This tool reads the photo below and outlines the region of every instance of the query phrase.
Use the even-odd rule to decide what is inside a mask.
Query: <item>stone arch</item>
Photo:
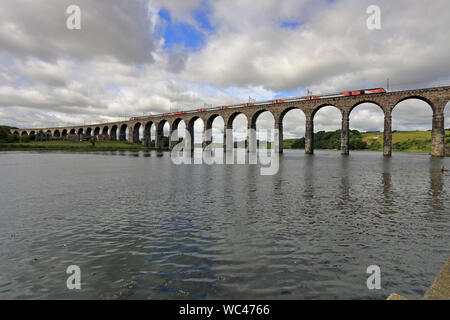
[[[214,142],[214,131],[216,131],[221,136],[219,140],[216,142],[224,144],[225,146],[225,118],[218,114],[213,114],[207,118],[205,122],[206,124],[206,133],[205,131],[206,136],[204,137],[205,143],[205,147]],[[214,126],[214,122],[219,119],[220,118],[223,123],[222,125],[215,127]]]
[[[349,116],[353,110],[354,109],[359,106],[363,104],[373,104],[377,106],[384,112],[385,112],[385,110],[381,104],[373,100],[369,100],[363,100],[358,102],[351,107],[349,111]]]
[[[142,126],[143,125],[139,122],[136,122],[132,128],[132,142],[135,143],[139,143],[140,141],[140,129]]]
[[[144,127],[143,138],[143,142],[144,146],[149,147],[151,146],[152,136],[152,132],[151,134],[153,122],[152,121],[148,121],[145,125]]]
[[[296,142],[296,146],[292,146],[292,148],[296,148],[305,147],[300,144],[304,143],[305,131],[306,115],[305,110],[299,107],[295,106],[294,107],[290,107],[283,110],[279,115],[278,119],[276,119],[279,132],[279,153],[283,152],[283,143],[285,135],[284,132],[285,122],[291,122],[290,125],[291,127],[295,127],[294,132],[290,134],[287,138],[291,138],[292,140],[294,134],[301,130],[299,136],[298,135],[294,138],[299,139],[304,139]],[[297,114],[296,118],[292,119],[293,115],[295,118],[295,114]],[[287,118],[287,120],[285,116],[291,114]],[[300,123],[302,125],[296,125]],[[297,129],[301,127],[303,129]]]
[[[63,129],[62,133],[62,137],[66,137],[68,133],[68,130],[67,129]]]
[[[176,118],[172,123],[171,129],[170,140],[170,148],[172,148],[177,144],[179,143],[180,139],[181,138],[185,139],[186,135],[187,126],[185,121],[181,118]],[[184,128],[184,130],[178,128],[180,124],[183,124]]]
[[[314,152],[315,145],[314,141],[315,129],[317,129],[314,123],[317,113],[322,109],[326,107],[331,107],[336,109],[340,112],[340,117],[338,118],[341,122],[341,153],[344,154],[348,154],[348,148],[346,151],[346,147],[349,143],[344,139],[348,137],[348,130],[342,130],[344,128],[348,128],[348,116],[346,123],[343,118],[344,112],[343,114],[343,109],[335,105],[328,103],[323,104],[319,105],[313,109],[311,113],[306,115],[305,138],[305,152],[309,154],[313,154]]]
[[[108,128],[108,126],[104,126],[102,130],[102,135],[108,135],[109,126]]]
[[[84,129],[83,128],[79,128],[78,131],[78,135],[80,136],[84,134]]]
[[[110,136],[111,140],[112,140],[116,141],[118,136],[118,127],[117,125],[113,125],[110,130]]]
[[[333,107],[337,109],[342,113],[342,109],[339,107],[335,105],[331,104],[324,104],[320,105],[314,108],[311,114],[312,119],[314,120],[314,118],[318,111],[320,111],[322,108],[327,107]]]
[[[88,136],[92,136],[92,128],[88,127],[89,128],[86,128],[85,134]]]
[[[14,131],[13,135],[19,136],[20,135],[19,131]]]
[[[435,107],[432,101],[431,102],[428,98],[418,95],[413,95],[411,96],[403,97],[395,102],[393,105],[392,110],[393,111],[398,104],[407,100],[414,99],[420,100],[428,104],[432,110],[433,113],[435,111]]]
[[[258,141],[261,141],[262,139],[267,140],[273,143],[273,139],[276,138],[272,136],[273,132],[273,129],[275,129],[276,125],[275,115],[270,111],[266,109],[261,109],[256,112],[250,116],[250,121],[248,124],[247,140],[248,150],[251,152],[256,152],[258,145]],[[272,127],[269,132],[270,136],[264,135],[266,136],[261,136],[261,130],[258,131],[257,124],[259,117],[264,114],[267,114],[271,116],[272,122]],[[278,143],[276,147],[279,147]]]
[[[161,150],[165,148],[166,147],[164,144],[164,128],[166,125],[166,123],[169,127],[169,135],[170,133],[170,123],[168,120],[164,119],[161,119],[156,126],[156,148],[159,150]]]
[[[258,118],[262,113],[269,112],[274,118],[275,120],[275,115],[268,109],[262,109],[257,111],[250,116],[249,126],[253,128],[256,124]]]
[[[54,130],[53,135],[55,137],[60,137],[61,135],[61,134],[59,130]]]
[[[31,131],[30,134],[31,135],[36,135],[35,131]]]
[[[70,135],[75,135],[76,133],[76,129],[72,128],[70,131]]]
[[[101,131],[100,127],[95,127],[94,132],[94,136],[100,135],[100,131]]]
[[[229,116],[227,120],[226,118],[226,128],[229,129],[233,129],[233,123],[236,117],[240,115],[240,114],[244,115],[247,119],[247,123],[249,121],[248,117],[245,113],[238,111]]]
[[[371,100],[364,100],[355,104],[350,108],[348,117],[349,143],[348,148],[354,150],[369,149],[373,151],[379,151],[383,150],[385,155],[390,155],[390,142],[391,130],[389,126],[390,116],[390,110],[385,108],[378,102]],[[370,125],[366,124],[368,119],[370,119]],[[360,109],[354,112],[352,111],[358,108]],[[363,133],[374,133],[369,135]],[[353,138],[349,138],[351,133]],[[359,134],[355,131],[356,130],[361,133]]]
[[[402,137],[400,137],[406,139],[403,141],[396,138],[396,131],[415,131],[419,130],[423,131],[427,131],[426,135],[431,139],[431,144],[430,146],[431,154],[438,156],[444,155],[444,141],[445,135],[444,128],[443,117],[435,117],[436,112],[435,105],[430,101],[424,97],[415,95],[399,98],[392,108],[392,120],[393,138],[397,141],[392,144],[393,151],[402,151],[406,147],[408,147],[407,142],[409,136],[414,133],[403,132]],[[418,144],[413,147],[418,149],[417,151],[425,152],[429,151],[425,144]]]
[[[400,99],[392,106],[392,110],[393,128],[395,130],[407,130],[405,131],[422,129],[423,130],[428,130],[432,129],[432,119],[435,109],[433,103],[426,99],[422,97],[416,96],[411,96]],[[423,117],[418,115],[419,112],[423,112],[429,114],[429,125],[426,127],[419,128],[419,121],[424,121]],[[411,118],[415,117],[416,115],[417,119],[408,119],[407,121],[403,121],[402,123],[398,121],[400,117],[406,118],[410,117]],[[405,109],[408,101],[413,104],[409,106],[409,107],[414,109]],[[416,126],[409,128],[405,128],[411,124],[410,123]],[[420,105],[415,106],[414,101]],[[426,104],[429,108],[425,107]],[[417,112],[410,112],[415,111]]]
[[[287,113],[294,110],[298,110],[302,111],[302,113],[306,116],[305,110],[304,109],[297,106],[293,106],[295,107],[290,107],[283,110],[280,114],[278,118],[279,124],[282,124],[283,120]]]
[[[243,115],[246,121],[245,129],[246,133],[242,132],[241,136],[247,136],[248,132],[247,127],[248,129],[249,120],[248,116],[244,113],[239,111],[232,114],[226,119],[224,119],[226,124],[225,141],[225,143],[226,151],[230,151],[234,149],[234,140],[236,135],[237,137],[238,130],[234,127],[234,122],[238,116]]]
[[[127,129],[128,127],[126,123],[125,123],[121,125],[119,133],[119,140],[122,141],[126,141],[127,139]]]
[[[205,121],[199,116],[194,116],[189,119],[187,124],[186,125],[186,134],[189,134],[190,136],[191,137],[187,136],[184,138],[190,141],[191,152],[192,151],[194,151],[196,139],[195,134],[195,125],[198,120],[201,120],[202,124],[200,131],[201,131],[202,136],[201,143],[203,148],[205,139],[204,135]],[[185,142],[188,143],[190,142]]]
[[[27,131],[22,131],[21,135],[24,136],[28,135]]]

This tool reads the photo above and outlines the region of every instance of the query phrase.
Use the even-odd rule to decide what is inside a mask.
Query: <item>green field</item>
[[[95,147],[88,141],[32,141],[29,142],[0,143],[0,151],[34,151],[38,150],[45,151],[45,150],[52,151],[56,150],[67,151],[93,151],[91,152],[100,151],[133,151],[148,150],[151,148],[145,147],[141,144],[137,144],[124,141],[101,141],[95,142]]]
[[[431,146],[431,131],[395,131],[392,135],[392,143],[393,151],[416,152],[430,152]],[[357,147],[351,150],[361,150],[382,151],[383,141],[383,132],[364,132],[353,136],[361,140],[365,144],[358,144],[365,148]],[[283,142],[284,149],[291,149],[293,146],[299,139],[285,139]],[[340,139],[340,132],[336,131],[332,137],[335,141],[334,146],[328,149],[339,149]],[[445,145],[450,147],[450,130],[445,130]],[[320,150],[320,141],[315,137],[315,148]],[[326,135],[325,138],[330,139]]]
[[[431,146],[431,131],[397,131],[392,133],[392,143],[393,151],[420,152],[430,152]],[[362,140],[366,142],[370,150],[382,150],[383,140],[383,132],[371,132],[369,133],[362,133]],[[446,146],[450,146],[450,130],[447,130],[445,133]]]

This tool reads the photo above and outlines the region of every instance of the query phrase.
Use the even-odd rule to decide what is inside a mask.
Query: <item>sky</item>
[[[446,0],[425,1],[421,0],[357,0],[214,0],[109,0],[2,0],[0,6],[0,124],[29,128],[87,124],[120,120],[145,114],[194,109],[207,105],[217,106],[259,100],[306,95],[307,88],[316,95],[370,87],[385,87],[389,77],[391,90],[450,85],[450,44],[448,40],[450,3]],[[408,100],[397,106],[393,113],[393,130],[431,130],[431,108],[422,101]],[[350,128],[364,131],[383,130],[383,114],[376,105],[361,105],[351,113]],[[325,107],[318,112],[315,119],[315,131],[340,129],[340,113],[333,107]],[[302,137],[304,133],[304,117],[301,111],[290,111],[284,121],[284,138]],[[74,4],[81,8],[81,30],[70,30],[66,27],[67,7]],[[369,30],[366,23],[370,15],[366,11],[370,4],[381,8],[381,29]],[[269,113],[263,113],[256,125],[261,128],[272,128],[273,118]],[[235,120],[237,131],[246,127],[246,121],[240,117]],[[450,107],[446,107],[445,126],[450,128]],[[213,124],[217,133],[223,125],[219,120]],[[201,121],[196,121],[196,132],[202,127]]]

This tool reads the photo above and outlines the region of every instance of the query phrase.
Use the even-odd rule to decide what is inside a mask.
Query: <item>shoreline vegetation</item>
[[[151,146],[147,147],[140,143],[133,143],[126,141],[83,141],[66,141],[62,140],[42,141],[34,141],[33,136],[15,136],[9,133],[10,127],[4,126],[0,126],[0,151],[63,151],[84,152],[107,151],[137,151],[154,150],[154,141],[152,141]],[[392,138],[392,150],[395,152],[416,152],[429,153],[431,148],[431,131],[393,131]],[[350,150],[382,151],[383,139],[383,132],[360,132],[356,130],[350,130]],[[327,132],[321,131],[314,134],[314,145],[315,149],[340,150],[340,130]],[[304,149],[305,145],[305,138],[283,139],[283,149]],[[445,130],[445,146],[448,151],[450,148],[450,129]],[[164,144],[167,150],[168,144],[168,138],[166,136]],[[221,147],[222,143],[214,143],[214,147]],[[271,142],[267,142],[267,147],[271,146]]]

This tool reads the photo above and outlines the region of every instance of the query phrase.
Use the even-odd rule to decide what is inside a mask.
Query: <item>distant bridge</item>
[[[194,148],[194,122],[198,119],[202,119],[204,124],[203,146],[209,145],[212,141],[211,129],[214,119],[220,116],[224,119],[224,151],[230,151],[234,146],[231,130],[225,130],[233,128],[233,121],[239,114],[243,114],[247,117],[248,129],[256,129],[256,122],[259,115],[266,111],[270,112],[275,119],[274,128],[279,130],[274,142],[279,152],[283,152],[283,119],[287,112],[294,109],[301,109],[306,116],[305,131],[305,152],[311,154],[315,151],[313,138],[314,128],[314,117],[318,110],[326,106],[334,106],[341,111],[342,119],[341,142],[341,153],[345,155],[349,154],[349,117],[352,110],[359,105],[365,103],[373,103],[379,106],[384,112],[384,127],[383,154],[389,157],[392,153],[392,122],[391,115],[394,108],[402,101],[413,98],[422,100],[429,104],[433,112],[432,121],[431,156],[445,156],[444,108],[450,100],[450,86],[438,87],[354,96],[348,96],[280,103],[276,103],[260,106],[252,106],[223,109],[208,109],[202,112],[192,112],[185,114],[174,114],[154,116],[145,120],[133,120],[78,126],[26,129],[15,129],[10,132],[17,135],[28,135],[40,133],[47,133],[53,136],[107,134],[113,139],[126,140],[126,133],[128,129],[128,140],[136,143],[140,141],[139,130],[143,127],[143,143],[148,146],[151,140],[152,125],[156,128],[155,145],[157,149],[163,149],[163,128],[167,122],[170,127],[170,149],[176,142],[175,131],[182,120],[186,123],[186,129],[191,135],[191,147]],[[247,148],[252,151],[256,149],[256,137],[253,133],[248,136]]]

